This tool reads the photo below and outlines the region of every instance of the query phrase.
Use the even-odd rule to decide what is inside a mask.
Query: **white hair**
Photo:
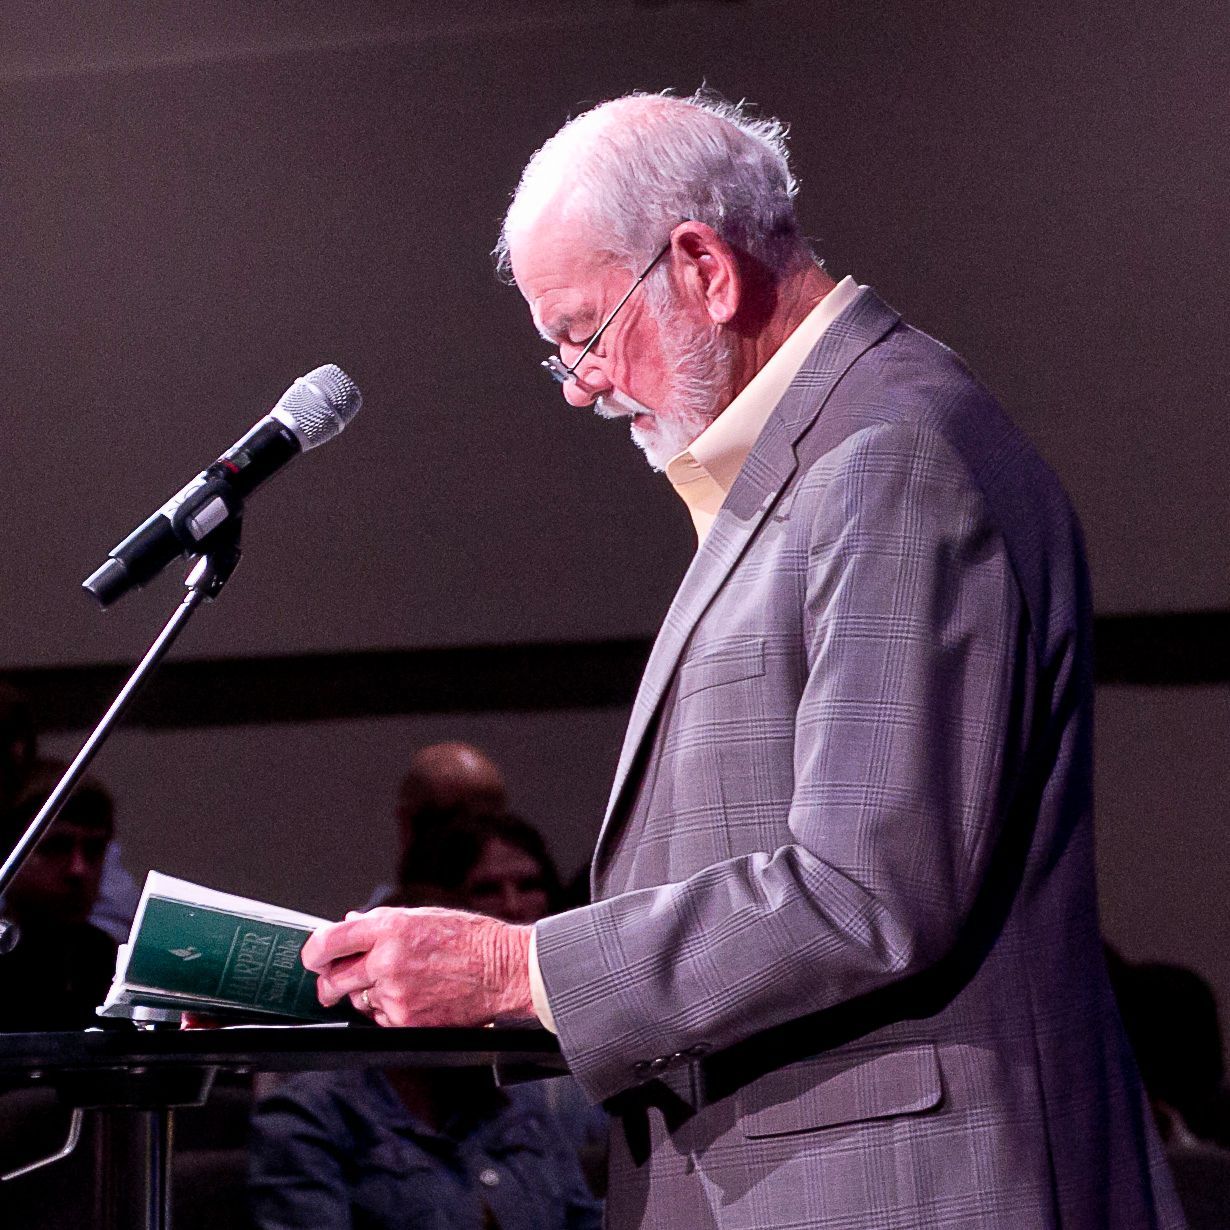
[[[647,263],[678,222],[689,219],[709,224],[730,246],[780,276],[812,257],[793,210],[798,185],[789,167],[785,125],[776,119],[751,117],[743,104],[734,105],[703,91],[687,98],[638,93],[605,102],[570,121],[538,150],[527,164],[504,220],[495,254],[501,276],[511,275],[510,237],[532,224],[549,203],[558,211],[558,220],[580,218],[595,235],[595,251],[632,271]]]

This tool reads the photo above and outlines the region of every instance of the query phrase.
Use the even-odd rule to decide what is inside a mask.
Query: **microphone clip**
[[[171,528],[185,554],[202,555],[211,551],[214,542],[224,538],[227,527],[242,516],[243,500],[229,479],[229,475],[219,463],[214,463],[163,508],[163,514],[169,517]]]
[[[216,598],[238,565],[241,555],[240,537],[242,528],[242,506],[238,505],[236,510],[208,536],[206,549],[194,563],[185,580],[185,586],[190,594],[198,594],[206,600],[211,601]]]

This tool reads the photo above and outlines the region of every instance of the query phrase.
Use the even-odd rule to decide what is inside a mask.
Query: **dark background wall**
[[[544,825],[569,870],[592,843],[622,730],[623,701],[595,696],[583,671],[568,707],[545,709],[531,684],[522,709],[431,714],[394,699],[357,713],[333,676],[309,722],[300,707],[281,721],[252,659],[281,655],[645,638],[653,633],[694,546],[686,514],[617,427],[565,409],[535,368],[542,349],[515,292],[497,284],[487,255],[521,163],[570,113],[625,90],[710,86],[791,121],[805,226],[835,275],[852,273],[968,358],[1061,474],[1085,520],[1099,613],[1209,612],[1224,632],[1230,602],[1224,470],[1230,439],[1224,389],[1229,24],[1224,3],[909,4],[535,2],[437,5],[409,1],[285,6],[6,4],[0,12],[0,216],[3,220],[4,549],[0,553],[0,662],[55,696],[51,750],[69,750],[98,709],[76,669],[135,659],[176,598],[172,578],[101,616],[76,588],[119,537],[257,418],[299,372],[336,360],[361,383],[367,406],[346,434],[263,491],[248,513],[245,561],[222,602],[199,617],[178,653],[219,663],[209,726],[173,712],[117,736],[97,768],[119,795],[126,859],[138,876],[151,866],[328,914],[361,900],[389,872],[391,799],[410,748],[441,736],[472,736],[508,764],[517,805]],[[1185,959],[1213,977],[1230,1006],[1225,817],[1228,688],[1223,667],[1194,670],[1101,688],[1098,757],[1102,890],[1107,931],[1131,955]]]

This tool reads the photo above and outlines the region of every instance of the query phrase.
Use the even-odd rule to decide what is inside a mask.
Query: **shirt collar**
[[[702,542],[770,415],[824,332],[858,294],[859,285],[848,275],[820,300],[730,404],[688,448],[671,459],[666,468],[666,476],[690,512],[699,538]]]

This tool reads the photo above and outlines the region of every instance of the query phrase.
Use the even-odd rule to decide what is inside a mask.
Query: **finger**
[[[347,995],[358,993],[371,986],[374,980],[368,966],[368,954],[341,958],[329,964],[318,976],[317,986],[318,996],[324,1006],[330,1006]]]
[[[323,1007],[329,1008],[340,1002],[348,996],[349,992],[334,986],[326,976],[322,976],[317,980],[316,990],[317,998]]]
[[[317,985],[317,998],[323,1008],[331,1008],[340,1003],[347,997],[341,993],[334,990],[326,983]]]
[[[378,935],[378,923],[366,916],[321,926],[309,938],[301,951],[301,959],[306,968],[319,973],[332,961],[344,956],[364,952],[371,947]]]
[[[394,1018],[385,1005],[381,1003],[369,993],[375,988],[368,988],[369,994],[365,997],[363,992],[352,993],[349,997],[351,1003],[355,1010],[368,1017],[375,1023],[383,1027],[389,1027],[395,1024]]]

